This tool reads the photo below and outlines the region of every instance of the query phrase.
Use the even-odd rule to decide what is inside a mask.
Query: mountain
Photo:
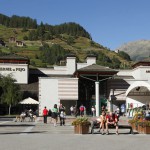
[[[129,54],[130,58],[134,61],[137,61],[142,60],[146,58],[150,57],[150,40],[140,40],[138,41],[130,42],[123,45],[118,48],[117,49],[117,50],[127,52],[125,53]]]
[[[8,17],[0,13],[0,37],[1,43],[5,43],[0,45],[0,55],[15,54],[22,56],[28,57],[30,60],[30,67],[50,67],[55,64],[56,65],[60,65],[60,60],[64,60],[66,55],[72,53],[76,55],[78,62],[84,62],[87,55],[92,54],[97,55],[97,63],[104,66],[108,66],[111,68],[131,68],[131,61],[125,57],[125,55],[120,53],[116,53],[105,47],[93,41],[90,35],[82,26],[78,24],[73,22],[65,23],[58,25],[53,26],[48,24],[41,23],[40,25],[36,24],[36,20],[28,17],[22,17],[16,16]]]

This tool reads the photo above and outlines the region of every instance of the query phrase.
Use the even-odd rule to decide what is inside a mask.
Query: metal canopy
[[[82,77],[82,79],[86,79],[88,81],[92,81],[94,83],[95,81],[95,93],[96,101],[95,99],[96,105],[96,116],[100,116],[99,115],[101,111],[101,105],[99,100],[100,98],[100,91],[101,89],[99,87],[100,82],[107,80],[111,78],[119,71],[117,71],[108,67],[100,66],[101,65],[92,64],[94,65],[90,65],[86,67],[79,69],[74,73],[74,77],[75,76],[81,79]],[[88,83],[90,82],[86,83],[86,84],[90,84]]]

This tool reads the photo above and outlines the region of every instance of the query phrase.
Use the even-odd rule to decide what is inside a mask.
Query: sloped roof
[[[145,60],[141,60],[133,64],[132,67],[135,68],[139,66],[150,66],[150,57],[147,58],[143,59]]]
[[[81,75],[96,76],[111,76],[115,75],[118,71],[110,68],[108,67],[102,66],[95,64],[91,64],[93,65],[89,65],[89,66],[78,69],[74,74],[74,76],[78,76],[79,77]]]
[[[88,66],[77,70],[78,72],[82,71],[86,71],[85,72],[87,71],[88,72],[119,72],[115,70],[108,67],[102,66],[95,64],[90,65]]]
[[[18,103],[23,104],[39,104],[39,102],[35,100],[30,97],[29,97],[25,99]]]

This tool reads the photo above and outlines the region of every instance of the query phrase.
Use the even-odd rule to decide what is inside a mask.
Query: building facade
[[[91,106],[96,105],[97,109],[104,104],[101,103],[102,99],[107,99],[107,105],[109,111],[114,111],[118,105],[120,108],[123,104],[126,105],[126,109],[129,109],[129,107],[138,107],[147,104],[149,104],[150,100],[150,61],[136,63],[133,67],[133,69],[123,70],[114,70],[104,66],[96,65],[96,57],[91,55],[92,56],[87,56],[85,63],[76,63],[76,57],[73,55],[68,55],[66,58],[66,66],[55,66],[52,68],[41,68],[33,69],[29,68],[29,60],[25,58],[17,57],[0,57],[0,74],[5,75],[12,74],[12,77],[16,79],[16,83],[20,84],[23,92],[24,92],[24,98],[30,97],[34,98],[39,101],[39,115],[42,115],[42,110],[45,106],[50,109],[52,109],[54,104],[60,105],[58,104],[62,103],[66,108],[67,114],[69,114],[69,108],[72,106],[84,104],[87,109],[87,113],[90,113]]]

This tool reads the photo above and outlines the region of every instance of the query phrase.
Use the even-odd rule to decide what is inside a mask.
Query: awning
[[[39,102],[35,100],[30,97],[29,97],[25,99],[18,103],[21,104],[39,104]]]

